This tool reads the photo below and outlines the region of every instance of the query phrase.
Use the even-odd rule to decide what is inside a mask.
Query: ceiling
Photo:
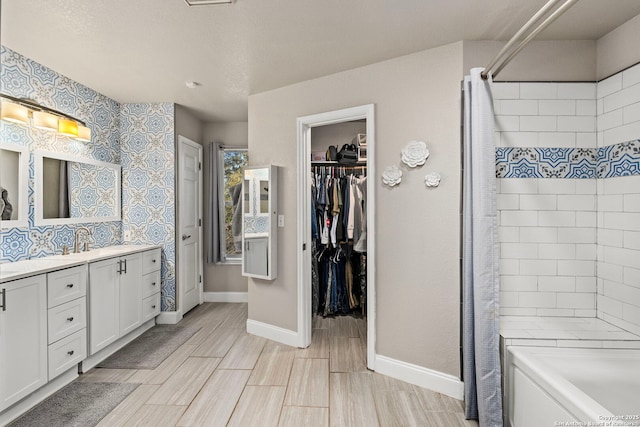
[[[246,121],[248,95],[462,40],[507,40],[548,0],[238,0],[233,4],[188,7],[183,0],[3,0],[1,4],[0,42],[9,48],[120,102],[172,102],[184,105],[203,122]],[[640,0],[582,0],[538,37],[542,39],[596,40],[640,13]],[[194,89],[186,88],[186,81],[199,82]]]

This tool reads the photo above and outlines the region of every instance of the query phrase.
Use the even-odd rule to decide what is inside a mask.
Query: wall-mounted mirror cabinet
[[[37,151],[35,157],[35,226],[92,222],[120,221],[121,217],[120,197],[121,179],[121,169],[120,165],[58,153]]]
[[[4,143],[0,143],[0,227],[4,229],[14,227],[28,227],[28,170],[29,154],[27,148],[13,144]]]
[[[243,190],[243,212],[242,235],[243,253],[242,272],[243,276],[272,280],[277,278],[277,166],[270,165],[263,167],[246,167],[244,171]]]

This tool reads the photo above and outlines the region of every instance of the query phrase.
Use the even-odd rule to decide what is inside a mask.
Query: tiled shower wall
[[[599,317],[640,334],[640,140],[640,65],[598,83],[495,83],[493,89],[496,123],[496,162],[498,181],[499,236],[501,248],[501,313],[508,315]]]

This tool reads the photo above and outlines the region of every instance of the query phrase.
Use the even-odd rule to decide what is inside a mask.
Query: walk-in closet
[[[367,162],[366,119],[314,127],[311,131],[311,223],[312,245],[311,286],[313,334],[322,328],[330,329],[332,335],[342,328],[346,331],[355,329],[366,346],[367,244]]]

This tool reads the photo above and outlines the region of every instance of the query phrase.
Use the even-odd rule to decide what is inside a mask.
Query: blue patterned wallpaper
[[[175,168],[174,105],[167,103],[157,104],[121,104],[122,165],[123,171],[122,188],[124,229],[131,233],[131,242],[137,243],[163,244],[162,283],[162,311],[176,311],[175,236]]]
[[[640,175],[640,139],[596,149],[586,148],[496,148],[496,177],[501,178],[607,178],[636,175]]]
[[[121,221],[92,224],[82,224],[36,227],[34,223],[34,150],[41,149],[54,152],[59,152],[114,163],[120,163],[120,144],[119,139],[120,107],[117,102],[86,87],[1,45],[0,50],[0,88],[2,92],[20,98],[30,98],[42,104],[83,120],[92,131],[92,143],[85,143],[52,133],[21,125],[0,121],[0,138],[6,143],[27,147],[29,151],[29,170],[28,193],[29,201],[28,226],[21,228],[8,228],[0,231],[0,260],[9,261],[40,257],[61,252],[62,245],[73,245],[75,228],[85,226],[92,230],[94,246],[101,247],[121,243]]]

